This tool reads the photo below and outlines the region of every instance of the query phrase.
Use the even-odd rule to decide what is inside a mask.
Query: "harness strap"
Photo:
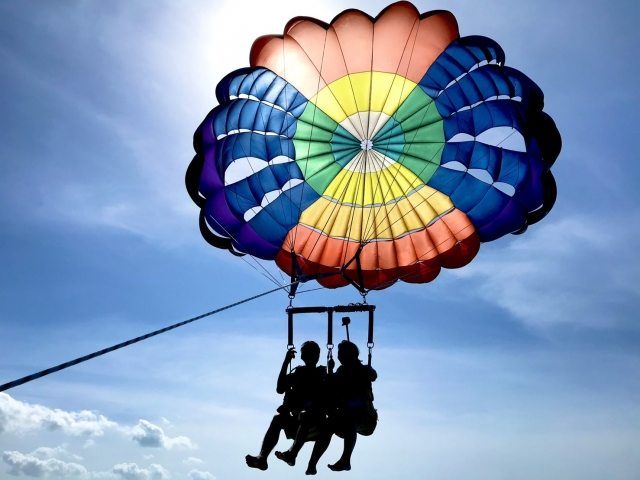
[[[364,280],[360,258],[361,252],[365,244],[360,244],[354,256],[346,263],[342,266],[341,271],[342,272],[346,271],[349,266],[355,261],[356,265],[358,281],[354,281],[342,273],[343,277],[353,286],[359,291],[361,295],[365,298],[368,292],[364,286]]]
[[[364,287],[364,281],[361,264],[360,255],[360,254],[362,250],[362,245],[361,245],[358,250],[356,254],[356,264],[357,268],[358,280],[359,284],[358,289],[362,295],[366,298],[366,290]]]
[[[371,366],[372,358],[372,350],[374,346],[374,310],[370,309],[368,313],[368,338],[367,342],[368,354],[368,366]]]
[[[329,308],[327,312],[327,358],[328,360],[332,359],[332,351],[334,347],[333,340],[333,309]]]
[[[291,267],[289,295],[290,303],[291,306],[294,297],[295,297],[298,287],[300,283],[299,279],[300,275],[300,269],[297,260],[295,252],[293,250],[290,252],[291,258]]]
[[[294,334],[293,329],[293,312],[289,310],[287,311],[288,319],[288,326],[287,345],[287,349],[291,349],[294,348],[293,338]]]

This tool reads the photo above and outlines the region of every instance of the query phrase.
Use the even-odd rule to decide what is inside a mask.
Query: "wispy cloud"
[[[640,303],[640,257],[633,243],[640,232],[639,218],[593,218],[585,216],[572,216],[534,226],[521,237],[513,238],[506,246],[504,240],[483,246],[476,260],[470,265],[453,273],[459,280],[467,280],[471,285],[469,292],[506,310],[515,318],[536,329],[547,329],[555,326],[570,325],[578,327],[603,328],[630,323],[632,310]]]
[[[28,90],[49,103],[57,119],[56,128],[47,130],[46,148],[55,161],[45,163],[46,175],[30,175],[29,189],[34,201],[25,206],[20,199],[22,189],[15,188],[15,181],[6,185],[4,195],[11,195],[16,204],[28,209],[25,213],[45,222],[65,222],[90,228],[100,228],[127,233],[164,246],[182,245],[197,241],[197,210],[188,198],[183,181],[186,168],[193,154],[191,140],[193,132],[206,113],[216,105],[215,85],[228,71],[247,66],[251,42],[260,35],[281,32],[294,6],[298,13],[331,18],[337,9],[328,2],[317,2],[302,6],[294,0],[271,1],[252,4],[252,15],[244,15],[238,24],[238,2],[230,1],[184,4],[164,3],[163,8],[139,6],[112,9],[93,4],[53,11],[43,8],[27,21],[36,22],[41,38],[25,37],[20,49],[38,52],[37,44],[44,40],[55,42],[57,59],[63,69],[44,60],[35,61],[23,51],[0,50],[9,65],[15,82],[28,85]],[[27,155],[33,155],[33,142],[25,141],[23,146]],[[61,17],[74,28],[62,34]],[[106,77],[94,74],[103,68],[115,73]],[[28,175],[25,164],[16,163],[16,168]],[[81,71],[76,70],[78,60],[85,66]],[[69,162],[78,166],[69,170]]]

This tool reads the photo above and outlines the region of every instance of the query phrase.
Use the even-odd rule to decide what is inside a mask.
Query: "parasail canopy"
[[[513,233],[520,233],[546,215],[555,201],[556,189],[550,168],[560,151],[560,137],[552,119],[543,112],[543,94],[537,85],[521,72],[504,65],[504,52],[494,40],[479,36],[460,37],[454,15],[443,10],[420,14],[410,2],[398,2],[387,7],[375,19],[358,10],[344,10],[329,25],[313,18],[293,18],[282,34],[257,38],[250,52],[250,66],[230,73],[217,86],[218,105],[206,117],[193,136],[196,155],[187,173],[187,186],[194,201],[201,207],[201,230],[209,243],[238,255],[247,254],[274,262],[288,274],[320,275],[318,281],[329,288],[352,284],[361,290],[386,288],[398,280],[420,283],[432,281],[443,268],[463,267],[473,259],[482,243]]]

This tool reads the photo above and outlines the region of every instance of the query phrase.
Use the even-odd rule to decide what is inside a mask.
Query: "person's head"
[[[342,365],[347,365],[355,363],[359,361],[359,350],[356,344],[349,341],[344,340],[338,344],[338,359]]]
[[[310,366],[314,366],[318,363],[320,355],[320,348],[316,342],[312,341],[307,341],[302,344],[300,350],[301,358],[305,365]]]

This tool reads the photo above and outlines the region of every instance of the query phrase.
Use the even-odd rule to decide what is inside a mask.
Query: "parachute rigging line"
[[[285,281],[283,277],[283,283],[278,282],[271,272],[260,262],[253,256],[249,255],[249,258],[253,260],[255,264],[261,268],[264,272],[264,273],[259,270],[252,264],[246,259],[244,254],[238,257],[245,262],[249,266],[268,280],[278,286],[282,286]],[[223,225],[219,225],[231,239],[235,241],[235,238],[227,230]],[[206,224],[206,220],[204,220],[204,226],[202,223],[201,226],[207,229],[209,228]],[[202,215],[201,214],[201,219],[204,219]]]
[[[398,204],[396,203],[390,209],[386,211],[386,217],[388,225],[384,230],[378,231],[372,231],[372,235],[382,233],[390,230],[394,225],[403,220],[411,212],[407,212],[399,214],[399,218],[390,223],[390,215],[388,214],[396,208]],[[415,209],[426,202],[438,192],[435,190],[415,204]],[[516,171],[516,176],[518,176],[520,171],[520,166],[517,162],[514,166],[508,167],[505,171],[509,173]],[[515,129],[499,142],[494,146],[499,147],[513,135],[514,135],[516,131]],[[396,181],[398,172],[396,172],[390,185],[387,191],[391,191],[391,187]],[[377,225],[376,215],[377,216],[377,212],[374,216],[374,220],[371,226],[375,229]],[[364,245],[370,243],[375,239],[373,237],[365,239]],[[484,160],[488,158],[488,153],[479,157]],[[420,172],[421,175],[426,167],[426,164]],[[453,180],[451,179],[444,183],[449,183]],[[406,193],[403,197],[407,198]]]
[[[405,73],[402,77],[402,88],[395,107],[396,112],[403,102],[402,97],[407,83],[406,74],[412,61],[417,39],[417,33],[413,41]],[[369,230],[368,225],[370,216],[374,209],[370,209],[368,213],[366,222],[362,222],[364,215],[364,207],[361,210],[361,227],[360,244],[363,246],[368,243],[366,236]],[[395,69],[394,76],[398,76],[402,62],[415,27],[418,21],[416,18],[404,44],[403,50]],[[376,198],[377,193],[382,189],[382,175],[376,175],[376,186],[374,190],[372,198]],[[373,87],[373,74],[370,75],[369,98],[369,110],[368,121],[371,115],[371,103]],[[384,164],[385,158],[375,150],[368,151],[380,164]],[[387,192],[381,195],[383,199],[391,190],[400,170],[398,169],[393,177],[392,181],[389,182]],[[383,105],[387,104],[392,89],[390,87],[384,98]],[[368,131],[377,131],[378,123],[382,115],[377,115],[376,122],[373,130],[368,129]],[[377,214],[374,214],[372,226],[375,234],[377,227],[376,221]],[[389,137],[386,142],[385,151],[389,147],[392,137]],[[373,49],[372,47],[371,66],[371,70],[373,73]],[[402,195],[407,198],[409,192],[406,192]],[[390,213],[387,211],[387,220]],[[375,36],[375,28],[373,34],[373,39]],[[363,229],[365,235],[363,237]]]
[[[326,46],[328,33],[328,29],[325,33],[323,45],[322,56],[320,64],[320,69],[316,68],[318,75],[318,79],[316,87],[316,90],[320,91],[322,76],[321,72],[324,65],[324,61],[326,50]],[[309,166],[309,161],[311,149],[311,142],[308,142],[305,166],[303,175],[306,179]],[[312,115],[311,126],[310,139],[313,139],[313,132],[316,127],[316,114],[319,109],[315,108]],[[297,237],[299,224],[296,222],[294,233],[290,245],[291,252],[293,252]],[[286,79],[286,56],[283,42],[283,56],[282,54],[284,74]],[[301,204],[304,197],[304,193],[306,185],[306,181],[302,185],[300,196],[300,202]]]
[[[79,364],[114,351],[128,346],[161,334],[204,318],[221,312],[278,291],[288,288],[290,284],[272,289],[238,301],[191,318],[168,326],[97,351],[40,371],[12,381],[4,384],[0,385],[0,392],[5,391],[32,381],[45,376]],[[313,291],[315,289],[310,289],[303,292]],[[297,281],[292,283],[299,283]]]

